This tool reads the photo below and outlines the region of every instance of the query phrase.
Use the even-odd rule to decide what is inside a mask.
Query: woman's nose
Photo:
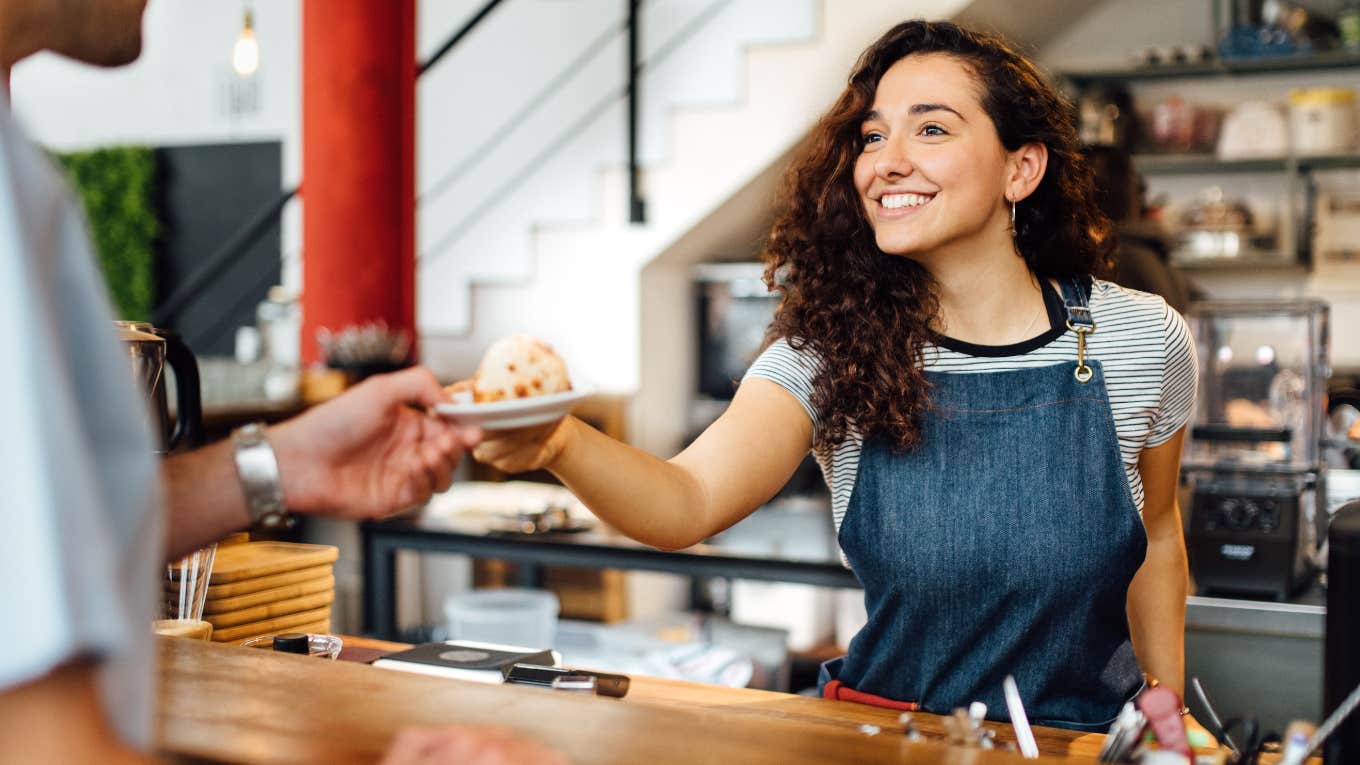
[[[889,178],[904,177],[911,174],[913,167],[907,149],[902,143],[892,138],[887,138],[875,157],[875,171],[880,177]]]

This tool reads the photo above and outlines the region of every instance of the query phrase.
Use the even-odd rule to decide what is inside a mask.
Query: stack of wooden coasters
[[[330,607],[334,599],[333,565],[338,556],[338,548],[330,546],[268,541],[219,546],[211,574],[202,618],[213,625],[212,641],[237,643],[250,638],[282,632],[305,632],[328,633],[330,628]],[[172,600],[178,584],[167,580],[167,600]]]

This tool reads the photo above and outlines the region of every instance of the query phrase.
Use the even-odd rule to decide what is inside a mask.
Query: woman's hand
[[[464,452],[480,441],[480,430],[461,427],[426,413],[429,408],[448,398],[431,371],[418,367],[387,375],[374,376],[338,397],[270,430],[269,437],[277,455],[285,501],[291,510],[358,519],[384,516],[425,502],[432,494],[449,488],[453,472]]]
[[[576,427],[580,425],[579,420],[569,416],[551,423],[512,430],[487,431],[480,444],[473,450],[472,455],[477,461],[509,474],[521,473],[551,467],[567,450],[574,440]]]

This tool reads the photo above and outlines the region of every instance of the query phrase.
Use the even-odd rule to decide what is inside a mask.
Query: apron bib
[[[838,538],[864,589],[868,619],[844,657],[824,665],[823,696],[943,714],[982,700],[993,719],[1007,719],[1001,680],[1014,674],[1032,723],[1085,730],[1104,730],[1144,681],[1132,649],[1125,610],[1127,589],[1146,552],[1146,536],[1128,485],[1100,363],[1084,359],[1085,334],[1096,328],[1086,307],[1090,280],[1062,282],[1069,328],[1079,333],[1079,360],[1038,368],[986,373],[928,373],[933,406],[924,418],[921,445],[905,454],[878,437],[864,441],[854,490]]]

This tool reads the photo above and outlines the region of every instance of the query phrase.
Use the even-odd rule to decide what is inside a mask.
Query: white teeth
[[[905,193],[907,194],[895,194],[885,195],[881,197],[880,201],[883,207],[887,209],[896,209],[904,207],[911,207],[923,205],[933,199],[933,196]]]

